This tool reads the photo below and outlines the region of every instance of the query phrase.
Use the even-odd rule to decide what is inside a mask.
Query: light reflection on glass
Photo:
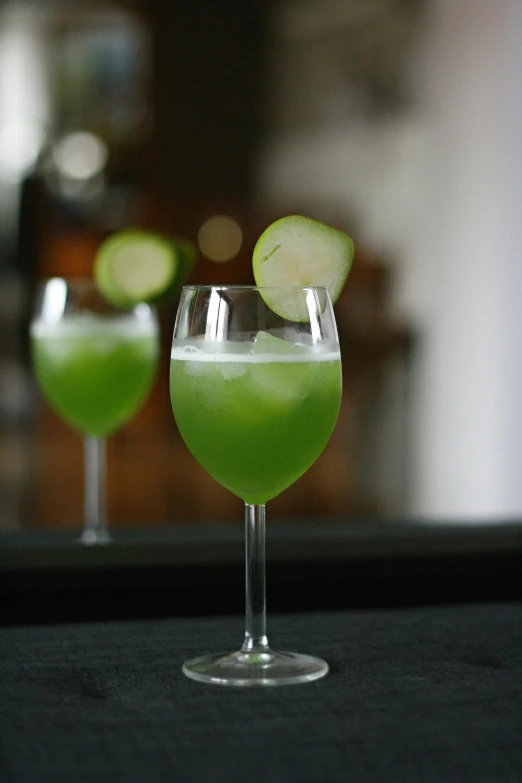
[[[216,342],[223,341],[227,333],[228,313],[229,305],[218,290],[213,290],[211,293],[208,307],[207,316],[205,339]]]
[[[63,316],[65,310],[67,294],[67,286],[65,280],[58,278],[51,279],[46,288],[43,302],[42,313],[42,320],[48,323],[54,323],[59,321]]]
[[[324,302],[322,307],[317,294],[317,290],[311,288],[306,294],[307,307],[310,320],[311,335],[314,345],[322,340],[321,331],[321,327],[319,319],[319,315],[324,311]]]

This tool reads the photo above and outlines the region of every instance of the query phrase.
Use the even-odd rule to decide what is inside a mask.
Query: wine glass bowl
[[[265,504],[301,477],[322,452],[334,428],[340,406],[342,382],[339,344],[332,306],[326,288],[280,288],[188,286],[183,290],[176,319],[172,348],[170,386],[173,411],[181,435],[195,458],[216,480],[244,501],[246,513],[246,632],[243,646],[238,652],[205,656],[184,664],[185,675],[202,681],[230,685],[267,685],[303,682],[323,676],[329,670],[325,661],[295,653],[276,653],[268,647],[265,616]],[[286,310],[292,319],[283,316]]]

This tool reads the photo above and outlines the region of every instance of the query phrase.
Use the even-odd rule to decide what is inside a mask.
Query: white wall
[[[394,311],[410,321],[422,338],[422,352],[416,369],[411,510],[415,515],[452,519],[488,519],[522,514],[522,4],[517,0],[432,0],[424,31],[411,70],[418,97],[416,112],[379,126],[336,122],[308,132],[271,138],[260,162],[259,192],[262,200],[273,206],[284,206],[296,199],[342,206],[359,221],[359,235],[370,248],[383,254],[396,265]]]
[[[430,205],[417,251],[430,301],[423,320],[425,339],[420,369],[419,404],[416,432],[417,469],[414,509],[422,514],[439,517],[488,518],[522,514],[522,307],[522,89],[522,4],[516,0],[434,0],[431,39],[426,50],[424,113],[433,132]]]
[[[345,213],[348,221],[354,220],[357,226],[357,235],[367,248],[396,266],[395,289],[392,307],[396,314],[408,320],[416,318],[419,307],[417,286],[410,282],[408,271],[413,263],[414,241],[425,213],[423,197],[420,192],[425,186],[423,174],[429,149],[429,134],[419,115],[412,114],[382,122],[377,125],[337,123],[333,126],[307,132],[289,133],[270,140],[259,162],[258,188],[261,201],[273,208],[286,208],[293,203],[310,203],[318,219],[323,205],[326,214]]]
[[[49,120],[49,86],[47,76],[47,57],[42,30],[42,20],[39,14],[23,6],[7,5],[0,13],[0,182],[17,182],[34,163],[44,140]]]

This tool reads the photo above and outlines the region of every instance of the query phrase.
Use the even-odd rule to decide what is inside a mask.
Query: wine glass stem
[[[108,540],[106,502],[106,439],[101,437],[85,436],[84,443],[85,493],[84,502],[84,528],[82,539],[87,543],[94,543]]]
[[[266,604],[265,581],[265,506],[245,504],[246,552],[246,622],[245,639],[241,650],[247,652],[260,652],[268,650],[268,642],[266,634]]]

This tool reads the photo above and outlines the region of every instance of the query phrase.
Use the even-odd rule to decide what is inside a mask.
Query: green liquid
[[[137,324],[127,319],[112,320],[92,317],[72,316],[59,323],[50,325],[40,323],[33,327],[31,340],[33,364],[39,385],[47,401],[57,414],[74,428],[85,434],[104,437],[116,431],[134,415],[145,400],[154,382],[159,352],[158,339],[150,324]]]
[[[173,350],[170,379],[171,401],[178,428],[191,453],[207,472],[221,484],[248,504],[264,504],[296,481],[314,462],[323,450],[333,430],[339,411],[342,387],[340,359],[333,353],[333,359],[310,360],[309,354],[296,361],[274,361],[274,357],[256,357],[256,361],[241,361],[237,355],[232,362],[202,360],[181,358],[183,354]]]

